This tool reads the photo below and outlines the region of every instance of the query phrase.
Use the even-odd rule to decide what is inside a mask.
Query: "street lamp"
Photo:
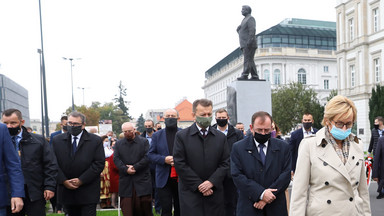
[[[75,111],[74,100],[73,85],[73,65],[72,61],[75,60],[79,60],[82,58],[75,58],[77,59],[71,58],[61,57],[65,60],[69,60],[71,65],[71,81],[72,97],[72,111]]]
[[[83,87],[77,87],[78,89],[82,89],[83,97],[83,107],[85,104],[85,89],[87,88]]]

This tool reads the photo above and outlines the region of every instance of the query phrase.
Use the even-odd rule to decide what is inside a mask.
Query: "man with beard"
[[[58,200],[65,206],[69,216],[96,216],[96,206],[99,201],[100,195],[100,174],[104,168],[105,158],[102,140],[99,136],[89,133],[85,130],[86,118],[82,113],[76,111],[69,114],[67,125],[68,132],[55,136],[52,143],[59,167],[58,182]]]
[[[122,125],[122,129],[125,138],[118,141],[115,145],[114,158],[114,162],[119,171],[119,195],[121,198],[121,208],[124,216],[152,216],[152,200],[151,196],[152,188],[151,178],[149,164],[149,160],[147,156],[149,148],[149,144],[148,140],[140,136],[135,135],[135,129],[132,123],[127,122]]]
[[[23,199],[24,203],[24,208],[18,213],[13,215],[46,216],[45,209],[46,200],[51,199],[54,195],[58,170],[54,154],[48,143],[43,136],[27,132],[27,130],[24,126],[25,121],[22,117],[22,113],[16,109],[8,109],[2,112],[2,122],[7,125],[9,132],[12,137],[12,142],[17,153],[20,158],[24,179],[25,198]],[[11,211],[9,207],[8,211],[9,215]]]
[[[174,207],[174,216],[180,216],[179,200],[178,191],[178,182],[177,177],[175,173],[173,157],[173,149],[176,132],[182,129],[177,128],[177,124],[179,117],[178,112],[174,109],[167,109],[164,113],[165,129],[153,134],[151,147],[150,147],[148,155],[149,159],[156,164],[156,186],[158,190],[162,211],[161,216],[172,216],[172,202]]]
[[[192,114],[195,119],[195,123],[189,127],[176,133],[175,141],[173,151],[174,164],[179,177],[179,191],[180,213],[184,216],[220,216],[224,215],[224,201],[223,180],[227,173],[229,166],[229,148],[227,142],[226,136],[222,133],[210,126],[212,119],[212,101],[205,99],[200,99],[193,102],[193,112]]]
[[[229,123],[229,118],[228,113],[225,109],[221,108],[215,112],[216,124],[212,126],[227,136],[227,141],[230,152],[234,143],[243,139],[243,133],[230,124]],[[225,216],[231,216],[236,215],[236,211],[237,201],[238,196],[237,189],[233,182],[232,177],[230,173],[230,169],[229,169],[223,183],[224,189],[224,196]]]
[[[288,216],[285,193],[290,181],[291,159],[289,146],[284,141],[275,138],[271,138],[272,126],[272,117],[266,112],[261,111],[253,114],[250,127],[252,134],[244,139],[234,144],[231,154],[231,172],[233,180],[239,191],[239,197],[237,207],[237,215],[241,216],[246,215],[269,216]]]
[[[291,149],[292,161],[292,168],[291,172],[292,176],[293,177],[296,167],[296,165],[298,154],[299,145],[303,138],[310,136],[318,131],[318,129],[312,127],[312,126],[314,122],[312,114],[308,113],[304,113],[302,120],[302,123],[303,127],[291,133],[291,135],[289,143]]]

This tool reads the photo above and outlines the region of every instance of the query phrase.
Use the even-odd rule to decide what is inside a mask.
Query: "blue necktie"
[[[77,141],[76,143],[77,137],[75,136],[73,137],[72,150],[74,156],[77,148]]]
[[[263,150],[263,148],[266,146],[263,144],[259,144],[259,152],[261,160],[264,166],[265,164],[265,160],[266,156]]]

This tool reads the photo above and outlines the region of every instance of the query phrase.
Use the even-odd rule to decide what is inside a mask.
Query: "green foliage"
[[[137,121],[136,127],[137,125],[137,130],[141,133],[143,133],[145,130],[144,124],[145,120],[143,116],[143,114],[141,114]]]
[[[338,95],[337,89],[333,89],[333,91],[332,89],[328,97],[327,98],[327,103],[329,101],[334,97]]]
[[[272,92],[272,111],[274,120],[281,130],[283,134],[290,132],[297,124],[301,122],[303,114],[308,112],[312,114],[314,119],[314,127],[321,128],[321,122],[323,115],[324,107],[320,105],[320,104],[317,98],[317,93],[313,89],[307,88],[300,83],[292,83],[280,86]]]
[[[119,91],[119,93],[118,95],[114,95],[117,97],[113,99],[117,105],[122,111],[123,115],[129,116],[127,117],[130,119],[132,119],[128,112],[129,108],[127,106],[128,102],[124,100],[124,97],[127,95],[126,90],[127,90],[123,84],[122,86],[122,82],[121,80],[118,87]]]
[[[384,117],[384,87],[379,85],[376,85],[376,86],[372,88],[372,94],[370,99],[369,100],[369,120],[371,124],[371,128],[373,128],[374,121],[375,117],[380,116]]]

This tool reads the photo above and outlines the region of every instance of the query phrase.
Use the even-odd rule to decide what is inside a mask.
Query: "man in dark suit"
[[[383,136],[384,126],[384,118],[380,116],[377,116],[374,121],[374,127],[371,131],[371,136],[368,152],[372,154],[373,158],[375,156],[376,150],[377,145],[379,138]]]
[[[376,153],[375,156],[373,167],[372,177],[374,181],[376,181],[378,185],[377,193],[378,191],[379,195],[375,198],[380,199],[384,198],[384,192],[383,194],[384,186],[384,137],[380,137],[378,140],[377,147],[375,153]]]
[[[243,53],[244,57],[244,66],[242,75],[237,80],[244,80],[248,79],[249,72],[251,74],[251,79],[259,79],[258,74],[257,76],[256,66],[254,62],[254,57],[257,47],[255,31],[256,33],[256,23],[255,19],[251,15],[252,10],[248,5],[244,5],[241,12],[244,18],[239,26],[238,25],[237,31],[239,35],[240,47]]]
[[[25,122],[20,111],[16,109],[8,109],[3,111],[2,116],[2,122],[7,125],[9,132],[12,137],[12,141],[17,153],[20,158],[25,183],[24,188],[25,192],[24,205],[24,209],[15,215],[43,216],[46,215],[45,208],[46,200],[51,199],[54,195],[58,170],[54,154],[48,143],[43,136],[27,132],[27,129],[23,126]],[[10,207],[8,213],[11,213]]]
[[[211,127],[212,115],[212,101],[205,99],[201,99],[193,102],[193,115],[196,123],[187,128],[177,132],[173,152],[174,164],[179,177],[179,190],[180,212],[182,216],[220,216],[224,215],[224,200],[223,181],[229,167],[229,150],[226,137],[224,134]]]
[[[289,184],[290,180],[291,156],[289,146],[283,141],[275,138],[271,138],[272,124],[272,117],[266,112],[261,111],[253,114],[250,128],[253,134],[234,144],[231,154],[231,173],[235,184],[239,191],[239,197],[237,207],[237,215],[276,216],[274,215],[284,216],[288,215],[286,202],[285,191]]]
[[[22,172],[20,161],[18,157],[15,149],[13,145],[6,125],[0,123],[0,216],[6,216],[6,205],[9,205],[9,198],[7,193],[8,189],[6,184],[7,180],[9,182],[11,199],[10,202],[12,213],[16,213],[22,210],[23,206],[23,202],[22,198],[25,196],[24,189],[24,178]]]
[[[291,138],[290,136],[289,144],[291,149],[292,161],[292,167],[291,171],[292,177],[293,177],[296,167],[296,165],[298,154],[299,145],[303,138],[310,136],[318,131],[318,129],[312,127],[312,126],[314,122],[312,114],[308,113],[304,113],[302,120],[302,128],[298,129],[291,133]]]
[[[124,216],[152,216],[152,200],[151,196],[152,190],[151,178],[149,164],[149,160],[147,155],[149,148],[149,143],[147,139],[143,137],[134,135],[136,131],[132,123],[127,122],[122,125],[122,130],[124,134],[125,138],[120,140],[115,144],[114,157],[114,162],[119,171],[119,195],[121,198],[121,207]]]
[[[230,124],[229,123],[229,118],[228,113],[225,109],[221,108],[215,112],[216,124],[212,126],[217,129],[221,132],[226,135],[229,147],[230,152],[234,143],[242,139],[243,139],[243,133]],[[238,196],[237,189],[233,182],[232,177],[230,173],[230,169],[229,169],[223,183],[224,189],[224,194],[225,216],[231,216],[236,215],[236,211],[237,201]]]
[[[150,148],[148,154],[149,159],[156,164],[156,185],[162,209],[161,216],[172,216],[172,206],[174,206],[174,216],[179,216],[180,212],[178,190],[178,182],[176,176],[171,176],[172,168],[174,172],[173,150],[174,142],[177,130],[182,130],[177,128],[177,124],[179,117],[178,112],[174,109],[167,109],[164,113],[165,129],[157,132],[153,134],[152,139],[152,143]]]
[[[73,112],[68,115],[68,132],[55,136],[52,143],[59,167],[58,182],[58,186],[59,202],[63,204],[66,208],[69,216],[96,216],[96,206],[100,198],[100,174],[104,168],[105,158],[102,140],[99,136],[89,133],[85,130],[86,118],[82,113],[77,112]]]
[[[63,116],[62,115],[60,124],[61,130],[53,132],[52,134],[51,132],[50,138],[49,145],[52,146],[53,137],[60,134],[68,132],[67,131],[67,124],[68,118],[67,116]]]

